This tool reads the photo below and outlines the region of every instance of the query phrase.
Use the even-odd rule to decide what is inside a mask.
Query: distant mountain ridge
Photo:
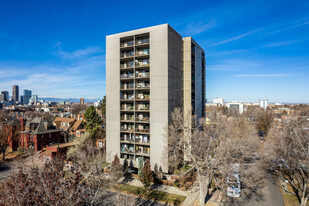
[[[37,99],[41,100],[45,100],[43,101],[47,102],[51,101],[52,102],[67,101],[74,103],[75,102],[80,102],[80,98],[65,98],[49,97],[40,97]],[[85,102],[96,102],[100,100],[103,100],[101,99],[89,99],[85,98]]]

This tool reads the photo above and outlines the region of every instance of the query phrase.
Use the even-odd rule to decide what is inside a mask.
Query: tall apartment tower
[[[32,96],[32,92],[33,91],[24,89],[23,92],[23,104],[28,104]]]
[[[84,98],[80,98],[80,104],[83,105],[84,105],[85,101],[84,102]]]
[[[137,167],[139,161],[149,159],[152,168],[156,165],[162,168],[163,172],[168,172],[168,162],[167,141],[165,128],[169,121],[171,112],[177,107],[184,108],[184,100],[183,91],[185,90],[183,80],[184,73],[183,66],[183,41],[181,36],[171,27],[167,24],[155,26],[111,35],[106,37],[106,78],[107,128],[107,137],[106,141],[107,157],[107,161],[111,162],[116,154],[123,160],[125,157],[129,161],[129,165]],[[195,99],[189,94],[190,100],[194,99],[194,105],[202,104],[202,95],[199,91],[195,91]],[[195,108],[194,113],[201,115],[204,113]],[[202,84],[203,79],[193,82],[197,85]],[[190,42],[196,43],[190,38]],[[197,59],[202,57],[196,56]]]
[[[19,86],[17,85],[13,85],[12,96],[12,101],[19,101]]]
[[[7,91],[3,91],[1,92],[3,95],[3,101],[7,102],[8,100],[9,102],[9,92]]]
[[[184,37],[183,40],[183,70],[184,74],[183,79],[183,89],[184,95],[183,93],[184,106],[183,111],[184,109],[185,119],[188,115],[186,113],[196,116],[196,121],[205,116],[205,51],[190,37]]]

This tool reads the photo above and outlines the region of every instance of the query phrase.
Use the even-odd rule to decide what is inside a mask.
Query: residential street
[[[267,174],[266,177],[266,184],[263,190],[263,194],[265,194],[258,200],[253,200],[240,202],[236,202],[232,204],[227,204],[230,205],[235,205],[254,206],[284,206],[284,202],[282,197],[280,189],[275,178],[271,175]]]
[[[12,172],[10,167],[7,165],[0,165],[0,181],[6,179],[11,173]]]

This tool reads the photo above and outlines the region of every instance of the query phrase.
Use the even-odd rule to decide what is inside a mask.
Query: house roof
[[[74,124],[72,128],[72,131],[75,131],[81,126],[82,120],[77,120]]]
[[[70,123],[75,121],[75,118],[62,118],[58,117],[53,121],[56,122],[66,122]]]
[[[64,148],[74,146],[78,143],[75,141],[72,142],[62,143],[58,145],[58,144],[51,145],[46,147],[47,148],[59,148],[57,147],[61,148]]]

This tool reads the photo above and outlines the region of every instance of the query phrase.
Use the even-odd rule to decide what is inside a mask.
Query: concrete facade
[[[196,115],[196,121],[205,116],[205,56],[205,51],[196,43],[192,37],[184,37],[183,40],[183,74],[184,78],[183,85],[184,96],[183,98],[184,110],[184,114],[187,118],[189,114]]]
[[[139,158],[149,159],[152,168],[156,165],[162,168],[163,172],[168,172],[167,140],[165,128],[168,124],[170,113],[177,107],[183,108],[184,104],[183,91],[183,41],[181,36],[171,27],[167,24],[155,26],[127,32],[106,36],[106,103],[107,107],[106,114],[106,139],[107,161],[111,163],[116,153],[122,161],[125,157],[129,160],[129,165],[137,167]],[[196,100],[201,106],[202,100],[201,98]]]

